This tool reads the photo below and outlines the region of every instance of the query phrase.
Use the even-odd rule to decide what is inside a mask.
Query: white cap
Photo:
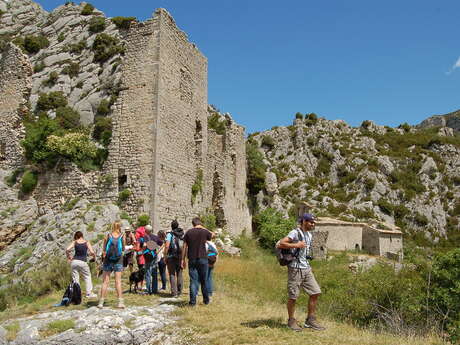
[[[146,230],[151,231],[152,231],[152,226],[150,225],[146,225],[145,228]]]

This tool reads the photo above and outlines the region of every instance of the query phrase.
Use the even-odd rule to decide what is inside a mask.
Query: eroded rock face
[[[19,322],[20,330],[15,340],[8,343],[14,345],[51,345],[74,344],[96,345],[111,344],[148,344],[159,343],[169,345],[180,344],[181,336],[171,336],[170,332],[165,332],[165,327],[171,328],[176,319],[170,314],[175,308],[172,304],[172,299],[162,299],[158,305],[147,305],[139,307],[128,307],[124,310],[108,308],[100,309],[93,307],[82,310],[62,310],[44,313],[3,323],[0,327],[0,344],[6,344],[6,333],[3,328],[12,322]],[[41,332],[46,331],[50,323],[66,320],[71,327],[64,332],[45,337]]]
[[[330,216],[352,221],[364,221],[375,220],[423,232],[429,238],[436,241],[450,231],[459,231],[458,200],[460,196],[460,147],[441,138],[450,135],[451,127],[442,127],[437,133],[411,127],[393,128],[379,126],[368,120],[359,128],[353,128],[341,121],[331,121],[320,118],[315,121],[296,119],[292,126],[273,128],[250,137],[259,144],[259,151],[263,154],[266,167],[265,188],[257,195],[256,200],[260,209],[269,207],[280,211],[286,215],[302,200],[312,205],[312,211],[320,216]],[[447,118],[435,118],[436,124],[447,126]],[[405,134],[415,138],[419,135],[420,141],[404,139]],[[261,143],[271,141],[264,137],[272,138],[274,144],[270,147]],[[425,143],[427,135],[432,135],[432,140]],[[454,116],[450,116],[448,120],[454,122]]]

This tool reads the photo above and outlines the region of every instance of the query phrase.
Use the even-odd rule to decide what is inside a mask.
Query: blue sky
[[[249,133],[291,123],[296,112],[308,113],[313,112],[328,119],[342,119],[351,125],[358,126],[364,120],[372,120],[381,125],[397,126],[402,123],[417,124],[427,117],[460,109],[460,46],[458,37],[459,27],[460,1],[395,0],[326,0],[322,1],[300,0],[274,1],[270,0],[196,1],[173,0],[139,1],[92,0],[92,4],[109,16],[135,16],[142,21],[150,17],[155,8],[164,7],[173,15],[177,24],[207,57],[209,66],[208,101],[224,112],[230,112],[235,120],[246,127]],[[66,1],[38,0],[48,12]]]

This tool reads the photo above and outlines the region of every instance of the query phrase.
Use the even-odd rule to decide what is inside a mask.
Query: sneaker
[[[296,319],[293,318],[288,320],[288,327],[292,330],[298,332],[302,331],[302,329],[297,323]]]
[[[104,304],[104,301],[102,300],[100,300],[97,306],[99,309],[102,309]]]
[[[320,331],[323,330],[325,330],[325,327],[324,327],[317,322],[316,317],[312,316],[306,319],[304,325],[305,328],[309,328]]]
[[[125,307],[124,303],[122,299],[119,299],[117,308],[122,309],[126,308]]]
[[[97,294],[91,293],[87,293],[86,296],[86,298],[97,298],[98,297]]]

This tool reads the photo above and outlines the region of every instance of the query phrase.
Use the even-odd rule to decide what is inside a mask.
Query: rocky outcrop
[[[450,128],[457,132],[460,131],[460,110],[459,110],[443,115],[435,115],[428,118],[423,121],[417,125],[417,129],[418,128],[445,127]]]
[[[300,201],[306,201],[312,205],[313,212],[321,216],[328,216],[350,221],[370,221],[376,224],[395,224],[405,231],[421,231],[430,239],[436,241],[459,229],[460,201],[460,140],[443,127],[437,132],[405,126],[394,128],[379,126],[367,120],[358,128],[351,127],[342,121],[332,121],[308,115],[306,119],[296,119],[292,126],[275,128],[251,135],[248,140],[256,144],[266,166],[265,185],[255,198],[260,209],[270,207],[294,215]]]

